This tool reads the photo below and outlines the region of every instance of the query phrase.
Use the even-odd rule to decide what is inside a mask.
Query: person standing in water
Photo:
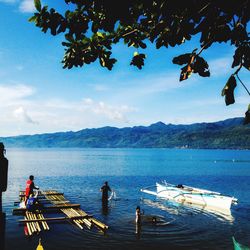
[[[107,181],[106,181],[103,186],[102,186],[100,190],[102,193],[102,201],[103,203],[107,203],[108,201],[108,192],[111,192],[111,188],[109,186]]]
[[[140,206],[137,206],[136,209],[136,215],[135,220],[136,224],[141,224],[141,213]]]
[[[1,141],[0,144],[0,214],[2,211],[2,193],[6,191],[7,190],[8,174],[8,161],[6,157],[5,156],[6,151],[3,143]]]

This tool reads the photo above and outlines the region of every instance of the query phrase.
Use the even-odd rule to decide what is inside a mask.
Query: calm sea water
[[[9,149],[6,154],[9,161],[9,183],[8,190],[3,197],[4,201],[3,208],[6,214],[5,233],[0,235],[0,241],[6,250],[23,249],[36,249],[40,237],[46,250],[72,249],[76,250],[81,249],[185,249],[233,249],[232,236],[241,243],[250,246],[250,151],[226,150],[190,150],[168,149]],[[32,173],[35,177],[35,182],[42,190],[55,189],[64,193],[66,198],[75,203],[80,203],[82,209],[98,218],[110,227],[105,235],[97,230],[80,229],[69,223],[50,223],[50,231],[42,232],[39,236],[25,237],[23,226],[17,223],[23,216],[12,216],[13,202],[18,200],[18,191],[24,189],[26,180]],[[226,215],[210,212],[206,210],[174,204],[141,193],[140,188],[152,185],[164,179],[173,184],[182,184],[209,189],[237,197],[239,201],[238,205],[232,207],[231,214]],[[142,225],[141,231],[136,233],[136,227],[134,221],[136,205],[140,205],[146,215],[161,215],[169,224],[162,226],[146,223]],[[101,194],[98,190],[106,179],[115,191],[118,198],[109,203],[108,211],[103,211],[101,204]]]

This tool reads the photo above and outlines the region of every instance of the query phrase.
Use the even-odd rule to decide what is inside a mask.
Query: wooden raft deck
[[[44,192],[39,191],[38,196],[38,200],[40,204],[43,204],[40,209],[35,212],[29,212],[24,208],[19,208],[13,209],[13,215],[24,215],[24,219],[18,221],[21,223],[26,223],[28,235],[40,233],[42,229],[46,231],[50,229],[47,222],[58,221],[69,221],[73,223],[81,229],[87,228],[90,229],[94,226],[103,231],[107,231],[108,226],[96,219],[92,216],[88,214],[80,208],[80,204],[71,204],[70,201],[66,200],[63,193],[60,193],[54,190],[42,191]],[[64,214],[64,217],[55,217],[53,218],[49,217],[45,218],[43,213],[54,212],[60,212]],[[20,191],[19,195],[20,199],[20,202],[24,201],[24,191]],[[17,202],[14,203],[17,204]]]

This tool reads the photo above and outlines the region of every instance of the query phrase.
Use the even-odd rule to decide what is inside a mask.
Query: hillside
[[[161,122],[158,122],[149,126],[140,126],[121,128],[109,127],[105,127],[93,129],[85,129],[75,132],[60,132],[47,134],[23,135],[12,137],[0,137],[0,141],[3,141],[6,147],[76,147],[115,148],[154,148],[181,148],[185,147],[192,148],[202,148],[206,149],[210,148],[217,149],[250,149],[250,126],[242,125],[243,121],[243,118],[233,118],[222,121],[211,123],[199,123],[188,125],[181,125],[165,124]]]

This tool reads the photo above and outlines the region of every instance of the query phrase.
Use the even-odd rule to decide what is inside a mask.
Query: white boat
[[[229,210],[232,203],[236,203],[237,199],[220,193],[208,190],[196,188],[180,184],[176,186],[166,182],[161,183],[156,183],[156,192],[148,189],[141,189],[142,192],[158,196],[158,197],[169,200],[172,200],[179,203],[183,203],[194,204],[202,206],[206,206],[221,209],[225,209]]]

